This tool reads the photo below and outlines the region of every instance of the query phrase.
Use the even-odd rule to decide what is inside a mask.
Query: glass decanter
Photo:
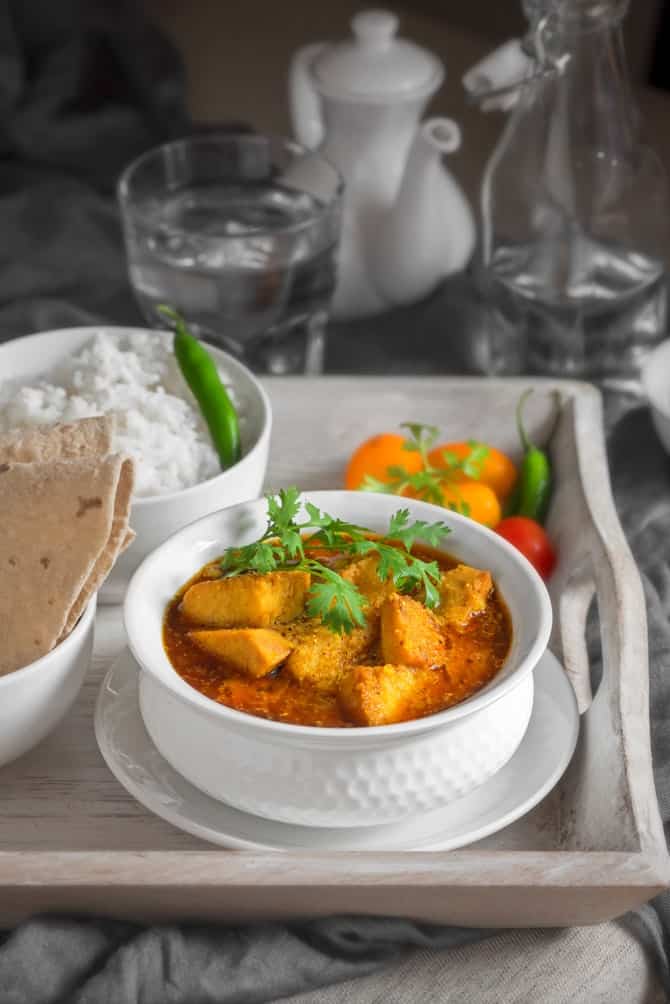
[[[533,57],[502,137],[486,168],[482,189],[482,282],[489,309],[488,370],[493,373],[518,372],[587,378],[625,384],[634,380],[646,353],[665,336],[666,282],[664,257],[670,244],[670,203],[665,172],[656,154],[639,140],[639,120],[625,60],[621,26],[629,0],[525,0],[524,7],[532,25],[526,49]]]

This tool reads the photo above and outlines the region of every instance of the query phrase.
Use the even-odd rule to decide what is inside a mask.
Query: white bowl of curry
[[[203,518],[174,534],[141,564],[130,585],[123,612],[130,646],[141,667],[140,704],[145,725],[158,750],[175,769],[207,794],[245,811],[288,823],[319,826],[377,825],[444,806],[484,783],[511,758],[524,736],[533,706],[533,671],[547,645],[552,621],[551,603],[544,584],[529,563],[499,536],[467,518],[421,501],[360,492],[332,491],[301,494],[298,522],[312,509],[368,531],[353,547],[326,528],[302,533],[302,555],[281,567],[277,556],[251,545],[265,535],[269,546],[267,501],[263,499],[238,505]],[[419,520],[434,546],[428,548],[408,526]],[[446,538],[436,533],[437,522],[450,531]],[[393,521],[400,508],[407,510],[405,521]],[[358,609],[349,587],[363,600]],[[395,538],[388,531],[400,525]]]

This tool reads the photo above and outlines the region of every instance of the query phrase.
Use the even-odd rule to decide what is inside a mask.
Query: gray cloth
[[[483,941],[442,949],[413,949],[373,974],[281,999],[286,1004],[467,1004],[640,1004],[662,1004],[665,996],[644,946],[631,932],[626,921],[616,921],[594,927],[515,930],[501,932]]]
[[[3,239],[0,243],[0,338],[51,327],[84,324],[109,316],[132,324],[140,318],[128,291],[120,226],[113,193],[121,168],[151,146],[188,130],[180,68],[172,47],[145,23],[132,0],[116,3],[81,0],[0,0],[0,217]]]
[[[140,323],[125,276],[119,220],[111,191],[121,165],[145,148],[189,128],[181,103],[180,75],[170,48],[140,21],[133,3],[0,1],[0,340],[47,328],[101,322]],[[393,963],[402,953],[461,947],[490,936],[487,932],[438,927],[382,918],[336,918],[290,925],[141,927],[91,918],[37,917],[0,937],[0,1004],[123,1002],[129,1004],[270,1001],[367,974]],[[644,578],[650,621],[652,730],[657,788],[665,821],[670,820],[670,553],[670,480],[667,461],[651,430],[648,413],[635,399],[608,399],[610,459],[618,507]],[[333,329],[327,356],[328,369],[351,372],[447,372],[477,368],[478,306],[466,277],[447,284],[424,305],[379,319]],[[661,975],[669,991],[666,948],[670,922],[670,899],[665,896],[625,920],[654,952]]]
[[[366,918],[331,918],[299,925],[261,925],[236,928],[210,925],[206,927],[165,926],[142,929],[128,924],[59,918],[30,920],[11,935],[0,950],[0,1000],[5,1004],[106,1004],[255,1004],[279,999],[295,992],[369,973],[395,958],[400,949],[441,945],[454,947],[481,938],[481,932],[461,929],[442,929],[398,920]]]

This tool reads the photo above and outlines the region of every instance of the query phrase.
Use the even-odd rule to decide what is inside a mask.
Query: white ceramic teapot
[[[396,38],[397,18],[389,12],[376,10],[358,13],[352,20],[354,38],[338,44],[314,44],[299,50],[293,58],[290,75],[290,101],[293,126],[298,141],[329,159],[344,176],[345,192],[338,283],[331,312],[335,318],[361,317],[416,300],[429,293],[443,277],[464,267],[475,245],[475,225],[470,207],[458,184],[442,166],[441,156],[460,148],[460,128],[451,119],[432,119],[419,123],[423,109],[444,79],[444,68],[436,56],[408,41]]]

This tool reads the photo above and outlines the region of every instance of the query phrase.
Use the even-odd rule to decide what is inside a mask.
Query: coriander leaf
[[[331,516],[323,513],[313,503],[305,503],[305,509],[309,518],[309,526],[312,527],[329,526],[333,521]]]
[[[320,617],[324,624],[337,633],[350,633],[356,625],[363,627],[365,623],[364,607],[367,601],[353,584],[326,566],[321,566],[314,571],[320,576],[320,580],[312,583],[305,608],[309,616]]]
[[[481,477],[483,464],[490,451],[486,445],[471,440],[468,445],[471,447],[470,452],[462,463],[462,470],[467,476],[477,480]]]
[[[470,516],[470,505],[466,502],[457,502],[449,501],[448,508],[452,511],[465,516],[468,517]]]
[[[425,562],[410,555],[406,555],[406,561],[404,566],[398,568],[393,577],[393,583],[399,592],[411,592],[423,586],[426,605],[432,607],[439,605],[440,595],[434,584],[440,582],[441,574],[439,567],[436,562]]]
[[[458,470],[461,466],[461,460],[457,454],[452,451],[446,450],[441,453],[447,470]]]
[[[351,541],[364,540],[368,531],[355,525],[319,512],[319,510],[315,510],[316,515],[310,519],[310,526],[317,526],[318,530],[314,533],[310,539],[315,542],[321,542],[330,547],[342,546],[346,550]]]
[[[351,554],[357,556],[362,556],[371,552],[377,551],[379,546],[378,541],[374,539],[364,538],[351,541],[348,549]]]
[[[437,477],[432,470],[423,470],[407,476],[406,487],[411,487],[414,497],[440,505],[444,505],[444,496],[441,485],[443,478]]]
[[[438,546],[441,542],[452,530],[442,522],[438,522],[430,524],[421,520],[416,521],[408,525],[409,514],[407,510],[401,510],[391,518],[388,534],[384,536],[389,540],[397,540],[409,551],[419,539],[431,546]],[[403,517],[399,521],[398,517]]]
[[[309,518],[307,526],[318,529],[309,539],[315,542],[320,541],[330,546],[334,545],[337,534],[341,532],[341,528],[345,525],[342,521],[334,518],[328,514],[324,513],[311,503],[307,503],[305,507]]]
[[[422,574],[422,582],[425,592],[425,605],[431,609],[434,609],[439,606],[441,599],[440,594],[435,584],[439,584],[441,580],[441,572],[439,567],[435,561],[428,563],[423,563]]]
[[[386,581],[390,576],[395,584],[399,583],[405,574],[407,567],[407,555],[399,548],[381,544],[382,545],[378,545],[379,559],[377,566],[377,575],[382,581]]]
[[[412,422],[405,422],[399,427],[408,429],[411,437],[404,443],[402,448],[409,451],[422,453],[429,450],[435,443],[439,435],[439,429],[435,426]]]
[[[410,517],[409,509],[405,508],[397,510],[391,517],[389,524],[389,529],[386,536],[389,537],[393,536],[408,525]]]
[[[474,459],[481,460],[486,458],[490,452],[490,448],[485,444],[471,439],[468,443],[471,450],[469,456]]]
[[[281,556],[281,548],[268,542],[259,542],[255,547],[254,553],[248,558],[248,565],[249,569],[258,573],[264,574],[275,570],[277,566],[277,558]]]
[[[228,575],[232,576],[248,570],[252,567],[257,551],[262,544],[261,540],[249,545],[239,548],[230,549],[225,552],[220,563],[222,570]],[[267,570],[273,570],[274,565]]]
[[[478,480],[481,475],[481,464],[473,461],[469,458],[467,458],[463,461],[461,469],[466,476],[474,480]]]
[[[422,583],[422,576],[420,570],[414,563],[410,564],[405,563],[402,568],[398,569],[392,580],[395,587],[399,592],[406,593],[412,592]]]
[[[300,490],[294,486],[286,489],[280,489],[277,495],[267,495],[267,504],[268,519],[273,531],[280,537],[283,530],[289,529],[293,523],[300,509]]]
[[[304,541],[300,530],[292,527],[283,530],[281,537],[281,545],[285,551],[289,559],[295,559],[304,555]]]
[[[387,472],[389,479],[401,480],[407,478],[408,474],[407,470],[401,466],[394,465],[387,468]]]
[[[441,544],[445,537],[452,532],[451,528],[442,522],[428,524],[421,521],[417,521],[412,528],[416,533],[416,540],[421,540],[430,546],[437,547]]]
[[[365,475],[363,481],[359,487],[359,490],[378,493],[395,493],[392,484],[380,480],[370,475]]]

